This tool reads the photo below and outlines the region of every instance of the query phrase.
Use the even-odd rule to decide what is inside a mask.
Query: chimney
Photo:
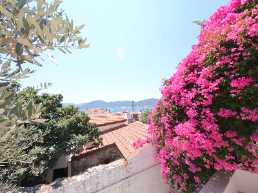
[[[134,117],[132,113],[128,112],[127,115],[127,123],[129,124],[135,122],[135,121]]]

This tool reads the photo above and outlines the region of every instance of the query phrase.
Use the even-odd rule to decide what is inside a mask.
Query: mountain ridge
[[[117,101],[112,101],[108,102],[103,100],[96,100],[84,103],[74,104],[82,111],[84,111],[88,109],[95,108],[104,108],[108,109],[112,112],[127,111],[144,111],[148,109],[150,109],[156,104],[157,100],[158,99],[153,98],[149,98],[147,99],[136,101],[125,100]]]

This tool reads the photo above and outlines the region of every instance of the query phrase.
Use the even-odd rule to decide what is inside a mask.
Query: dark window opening
[[[102,163],[105,164],[111,163],[113,160],[109,158],[107,158],[103,160]]]
[[[68,168],[66,167],[67,168],[63,168],[55,169],[53,172],[53,181],[58,178],[61,178],[68,177]]]

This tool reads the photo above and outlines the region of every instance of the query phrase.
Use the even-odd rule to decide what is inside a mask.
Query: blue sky
[[[63,0],[62,7],[74,22],[79,25],[84,24],[83,36],[87,37],[90,44],[89,48],[81,50],[76,50],[71,54],[54,53],[55,60],[57,64],[48,61],[29,78],[23,81],[23,86],[35,86],[42,82],[51,82],[52,86],[48,88],[45,92],[62,94],[65,102],[80,103],[100,99],[108,101],[121,100],[139,100],[147,98],[156,98],[160,97],[160,88],[162,79],[167,78],[175,72],[177,64],[190,52],[192,45],[196,42],[199,31],[199,26],[193,23],[193,20],[204,19],[211,15],[218,6],[228,3],[228,0]]]

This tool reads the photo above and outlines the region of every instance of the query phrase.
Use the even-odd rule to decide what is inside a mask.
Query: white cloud
[[[120,60],[122,60],[120,61],[124,60],[125,56],[125,49],[120,47],[121,48],[117,48],[116,50],[116,54],[119,59]]]

